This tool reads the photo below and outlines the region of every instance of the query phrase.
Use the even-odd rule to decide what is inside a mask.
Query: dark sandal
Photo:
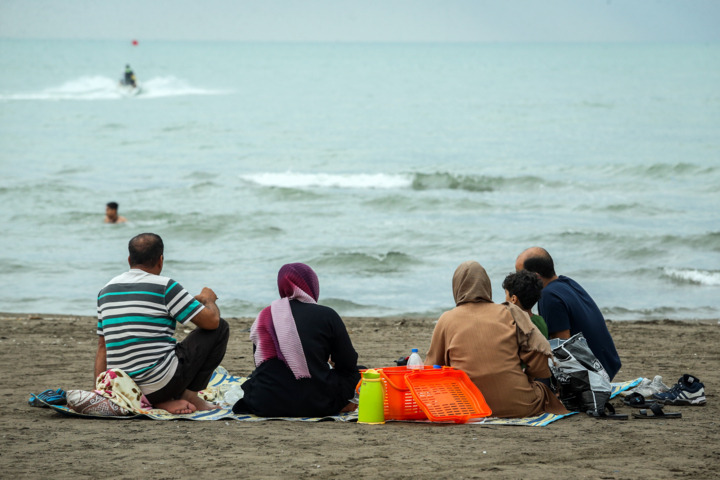
[[[54,405],[67,405],[66,393],[62,389],[58,389],[55,391],[48,389],[37,395],[32,394],[28,400],[28,404],[34,407],[49,408],[47,404]]]
[[[615,408],[610,404],[606,403],[602,410],[588,410],[586,413],[590,416],[597,419],[614,420],[628,420],[629,416],[626,414],[616,414]],[[606,410],[611,413],[606,413]]]
[[[624,398],[624,404],[631,407],[638,408],[651,408],[651,406],[657,403],[655,400],[648,401],[644,396],[638,393],[634,393]]]
[[[637,414],[633,412],[633,417],[639,419],[661,419],[682,418],[682,414],[678,412],[664,412],[662,406],[658,404],[653,404],[650,408],[653,414],[648,416],[648,410],[644,409],[640,410]]]

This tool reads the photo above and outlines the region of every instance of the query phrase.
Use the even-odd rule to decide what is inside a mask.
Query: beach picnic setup
[[[330,421],[380,426],[393,422],[473,424],[478,425],[546,426],[579,411],[599,420],[629,420],[631,415],[617,412],[610,400],[620,394],[629,394],[622,407],[638,408],[632,419],[682,419],[682,413],[663,410],[665,405],[705,405],[704,385],[695,377],[686,373],[671,390],[658,376],[611,383],[621,364],[609,338],[599,359],[595,354],[598,334],[586,326],[590,342],[581,331],[567,338],[547,338],[547,322],[529,311],[541,297],[543,275],[553,264],[547,252],[530,249],[518,256],[518,265],[543,272],[537,275],[521,267],[502,282],[509,302],[493,304],[489,276],[480,264],[469,260],[457,267],[452,284],[457,307],[439,317],[425,360],[416,348],[389,367],[371,368],[361,367],[344,323],[334,310],[317,304],[320,288],[317,273],[305,263],[286,264],[279,270],[277,283],[280,298],[261,311],[249,330],[256,369],[248,377],[235,376],[220,366],[229,340],[230,324],[218,316],[214,292],[207,288],[192,298],[178,282],[158,275],[162,269],[161,238],[154,234],[141,234],[130,241],[130,261],[154,252],[153,269],[136,260],[136,268],[112,280],[99,294],[98,343],[95,390],[89,391],[54,386],[28,398],[29,406],[46,407],[65,416],[80,418],[216,421],[227,420],[256,422],[271,420],[310,422]],[[191,321],[197,326],[179,345],[171,336],[176,325]]]
[[[411,380],[409,386],[405,376],[417,377],[419,372],[408,371],[405,367],[391,367],[373,372],[363,381],[382,378],[380,394],[381,405],[370,406],[369,420],[361,423],[379,424],[389,421],[424,423],[432,422],[541,427],[578,412],[561,415],[545,414],[535,417],[515,419],[494,418],[478,390],[465,381],[466,388],[462,389],[463,383],[453,381],[447,382],[448,377],[455,379],[464,377],[457,370],[431,368],[423,370],[425,378],[431,375],[440,373],[437,384],[451,383],[449,389],[445,385],[432,388],[432,382],[425,382],[423,401],[416,403],[417,387],[423,392],[422,381],[416,384]],[[231,405],[224,401],[225,396],[231,397],[233,390],[242,385],[247,379],[230,375],[224,368],[220,367],[214,372],[206,390],[201,393],[206,399],[216,399],[223,409],[187,414],[172,414],[162,410],[137,408],[125,399],[121,399],[107,390],[90,392],[54,390],[50,389],[38,395],[31,394],[29,404],[35,407],[48,408],[66,416],[87,419],[121,420],[144,419],[163,421],[177,420],[200,421],[211,421],[228,420],[254,422],[273,420],[311,422],[327,421],[344,422],[356,422],[359,417],[357,412],[315,418],[291,417],[260,417],[253,415],[233,414]],[[650,385],[650,379],[640,379],[612,385],[611,399],[641,384]],[[438,396],[449,394],[454,397],[443,402],[437,401],[436,392]],[[437,412],[442,409],[460,414],[438,416]],[[452,395],[453,386],[457,390],[463,390]]]

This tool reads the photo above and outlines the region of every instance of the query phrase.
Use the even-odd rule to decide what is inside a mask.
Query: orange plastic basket
[[[406,384],[405,378],[409,373],[414,371],[404,366],[384,368],[380,370],[381,377],[385,387],[384,407],[386,420],[418,420],[427,418],[425,413],[416,402],[413,398]],[[423,371],[433,370],[433,366],[425,366]]]
[[[413,371],[404,366],[398,367],[388,367],[379,369],[375,369],[380,373],[385,392],[384,399],[384,414],[386,420],[420,420],[427,419],[427,416],[413,398],[405,381],[405,376]],[[424,371],[429,373],[433,371],[433,366],[424,366]],[[435,373],[441,370],[435,369]],[[362,381],[358,385],[359,388]]]
[[[465,423],[472,418],[479,418],[491,416],[492,412],[479,389],[472,382],[465,372],[453,369],[443,369],[432,372],[420,371],[409,373],[405,378],[405,382],[415,402],[431,421],[453,421],[457,423]]]

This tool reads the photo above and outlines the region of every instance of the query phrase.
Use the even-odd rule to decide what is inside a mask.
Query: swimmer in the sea
[[[109,202],[106,206],[106,213],[104,221],[106,223],[121,223],[128,222],[126,218],[118,215],[118,204],[115,202]]]

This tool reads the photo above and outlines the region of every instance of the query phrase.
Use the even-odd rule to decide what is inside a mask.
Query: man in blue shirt
[[[543,292],[538,304],[539,314],[544,318],[548,327],[550,339],[555,338],[567,339],[578,333],[582,333],[591,349],[612,380],[621,367],[621,362],[603,316],[593,299],[578,283],[568,277],[556,275],[552,258],[547,251],[539,247],[531,247],[520,254],[517,258],[515,268],[519,271],[524,269],[536,273],[543,283]]]

